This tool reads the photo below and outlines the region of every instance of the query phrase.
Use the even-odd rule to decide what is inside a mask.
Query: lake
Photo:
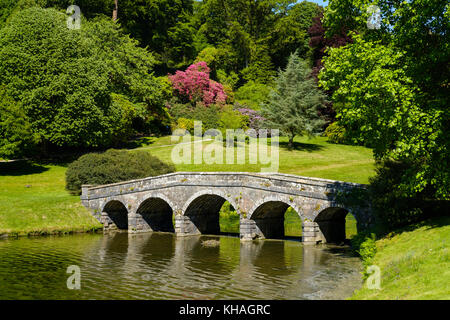
[[[362,283],[360,271],[362,266],[359,258],[352,256],[348,248],[328,245],[313,246],[303,245],[297,240],[262,240],[242,243],[237,236],[200,236],[178,237],[169,233],[145,233],[139,234],[113,233],[109,234],[84,234],[0,240],[0,299],[301,299],[344,299],[352,295],[353,290],[360,288]],[[72,274],[66,271],[71,264],[79,267],[81,277],[79,290],[67,288],[67,280]],[[208,240],[218,240],[217,246],[205,246],[202,242]]]

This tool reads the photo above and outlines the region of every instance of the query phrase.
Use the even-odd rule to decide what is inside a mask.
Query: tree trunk
[[[289,136],[288,149],[291,150],[292,150],[294,145],[294,141],[293,141],[295,136],[294,135],[290,135],[292,136]]]
[[[114,7],[112,16],[112,20],[115,21],[117,20],[118,16],[118,0],[114,0]]]

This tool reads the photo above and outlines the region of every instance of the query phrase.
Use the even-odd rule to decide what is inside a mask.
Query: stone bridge
[[[220,234],[219,212],[225,201],[229,202],[240,217],[240,240],[247,240],[284,237],[284,214],[290,206],[297,212],[302,222],[302,240],[306,243],[342,242],[345,238],[345,217],[349,211],[353,214],[357,222],[358,231],[367,228],[374,223],[370,207],[365,201],[351,207],[343,205],[339,200],[339,195],[346,194],[352,191],[365,189],[365,185],[323,179],[276,173],[210,172],[179,172],[164,175],[100,186],[82,185],[81,201],[103,225],[105,230],[120,229],[132,233],[153,231],[174,232],[179,236],[203,234]]]

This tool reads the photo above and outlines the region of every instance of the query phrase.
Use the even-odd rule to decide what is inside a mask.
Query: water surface
[[[105,235],[93,234],[0,240],[0,299],[344,299],[361,286],[361,265],[359,259],[351,256],[348,249],[328,246],[303,246],[299,241],[285,240],[270,240],[241,243],[238,238],[225,236],[201,236],[177,237],[172,234],[156,233],[136,234],[117,233]],[[71,264],[79,266],[81,273],[81,290],[71,290],[67,288],[67,280],[70,275],[66,271]],[[204,247],[201,242],[213,239],[220,241],[217,247]]]

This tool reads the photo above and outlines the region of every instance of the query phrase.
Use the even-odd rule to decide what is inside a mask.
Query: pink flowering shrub
[[[190,102],[194,104],[200,102],[207,106],[211,104],[225,104],[227,96],[222,85],[221,84],[210,79],[210,70],[206,63],[207,62],[200,61],[199,63],[193,64],[186,69],[186,71],[178,71],[173,75],[169,75],[175,95],[184,103]]]

